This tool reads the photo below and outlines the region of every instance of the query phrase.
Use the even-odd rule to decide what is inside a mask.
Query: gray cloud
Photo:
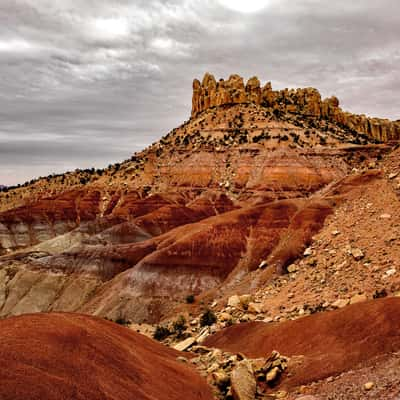
[[[240,13],[226,8],[217,0],[59,0],[1,0],[0,9],[0,184],[13,184],[37,176],[79,167],[102,167],[111,162],[125,159],[187,119],[190,113],[192,79],[210,71],[220,78],[236,72],[246,77],[257,75],[264,81],[271,80],[275,88],[313,86],[319,88],[324,96],[338,95],[345,110],[396,119],[400,118],[394,94],[400,89],[398,75],[400,26],[397,21],[400,5],[397,0],[361,0],[328,2],[320,0],[266,0],[267,6],[258,12]]]

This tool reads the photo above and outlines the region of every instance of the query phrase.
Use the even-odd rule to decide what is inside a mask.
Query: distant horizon
[[[50,3],[46,0],[30,0],[17,4],[12,0],[4,0],[0,6],[0,71],[4,78],[0,83],[0,185],[17,185],[38,177],[77,169],[100,168],[129,158],[134,152],[142,150],[190,117],[192,80],[203,76],[208,71],[218,79],[236,73],[247,78],[255,75],[264,81],[272,81],[275,89],[306,87],[316,87],[324,97],[337,96],[344,111],[394,120],[400,119],[395,93],[400,89],[398,75],[400,27],[397,20],[400,2],[388,0],[378,3],[372,0],[340,1],[328,4],[319,0],[267,0],[229,2],[225,0],[153,0],[133,2],[125,0],[100,0],[94,5],[82,0],[68,0]]]

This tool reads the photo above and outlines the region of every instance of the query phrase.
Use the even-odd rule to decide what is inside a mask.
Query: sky
[[[12,185],[37,177],[79,168],[102,167],[125,159],[158,139],[190,117],[192,81],[210,71],[218,79],[237,73],[246,78],[256,75],[262,82],[271,81],[275,89],[312,86],[318,88],[324,97],[335,95],[339,97],[342,108],[352,112],[400,120],[398,96],[400,89],[399,71],[400,59],[400,1],[393,0],[163,0],[0,0],[0,184]]]

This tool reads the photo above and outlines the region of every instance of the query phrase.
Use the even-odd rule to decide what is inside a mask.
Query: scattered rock
[[[232,315],[226,312],[224,312],[219,315],[219,318],[221,322],[225,322],[230,320],[232,319]]]
[[[365,390],[370,391],[374,386],[374,382],[367,382],[366,384],[365,382],[364,388]]]
[[[288,266],[287,271],[290,273],[294,273],[298,271],[298,269],[297,265],[293,264],[292,264]]]
[[[240,303],[243,307],[247,309],[247,308],[249,304],[253,299],[253,296],[249,294],[244,294],[246,295],[242,295],[238,298],[240,299]]]
[[[256,314],[260,314],[262,311],[262,305],[258,303],[256,303],[252,302],[248,304],[248,309],[247,307],[248,312]]]
[[[358,248],[354,248],[350,250],[351,252],[351,254],[356,261],[358,261],[364,258],[365,255],[364,254],[362,250]]]
[[[237,295],[232,295],[228,300],[228,306],[236,308],[240,305],[241,302],[239,296]]]
[[[339,299],[332,303],[332,307],[335,308],[342,308],[346,307],[349,303],[349,300],[347,299]]]
[[[254,400],[256,393],[256,381],[254,376],[254,372],[252,368],[251,362],[248,360],[242,360],[236,367],[232,372],[231,377],[231,385],[233,398],[236,400]]]
[[[306,257],[313,255],[313,252],[311,248],[307,248],[304,252],[303,255]]]
[[[397,271],[395,268],[394,268],[387,270],[385,273],[385,274],[387,277],[395,275]]]
[[[279,377],[281,373],[281,371],[278,367],[274,367],[267,373],[265,377],[267,383],[276,381]]]
[[[212,373],[212,377],[214,381],[219,388],[223,388],[229,385],[230,381],[230,379],[229,375],[225,373],[226,372],[219,370],[221,371],[214,372]]]
[[[188,349],[196,343],[196,339],[194,337],[190,337],[184,340],[185,341],[180,342],[174,346],[174,349],[178,351],[184,351]]]
[[[263,269],[267,267],[268,266],[267,261],[263,260],[265,261],[263,261],[260,263],[258,268],[261,269]]]
[[[354,295],[350,300],[350,304],[354,304],[362,302],[369,300],[368,299],[366,295],[367,294],[356,294],[358,295]]]
[[[201,343],[208,337],[210,333],[210,329],[209,327],[205,327],[200,331],[198,336],[197,336],[195,340],[197,343]]]

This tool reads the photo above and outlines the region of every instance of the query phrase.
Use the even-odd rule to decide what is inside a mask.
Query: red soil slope
[[[242,352],[246,355],[253,358],[264,357],[274,350],[278,351],[288,356],[303,356],[300,363],[294,363],[289,369],[292,375],[284,380],[284,384],[290,387],[315,381],[361,366],[376,357],[400,350],[400,298],[387,298],[353,305],[337,311],[322,313],[303,318],[278,324],[252,323],[236,325],[221,331],[206,340],[205,345],[209,347],[214,347],[233,352]]]
[[[0,321],[0,399],[5,400],[27,399],[48,400],[77,399],[92,400],[109,399],[118,400],[127,399],[148,400],[199,399],[213,399],[205,382],[189,367],[175,360],[179,353],[164,347],[141,335],[110,322],[76,314],[35,314]]]

